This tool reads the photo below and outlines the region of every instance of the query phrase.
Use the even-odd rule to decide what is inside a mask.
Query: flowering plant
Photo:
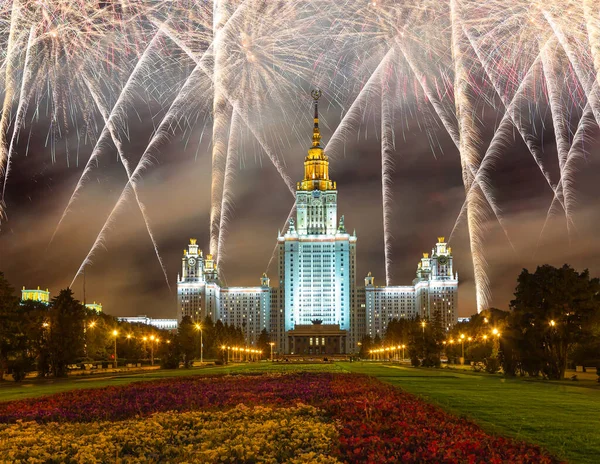
[[[557,460],[535,446],[486,433],[471,421],[455,416],[412,395],[370,377],[353,374],[321,373],[290,373],[285,375],[189,377],[137,383],[104,389],[72,391],[47,397],[0,404],[0,431],[0,452],[25,461],[36,450],[35,441],[42,437],[50,443],[39,449],[40,457],[49,449],[69,459],[74,456],[71,443],[77,443],[76,447],[92,452],[79,438],[89,431],[97,442],[120,443],[111,451],[142,459],[136,444],[153,450],[158,460],[181,460],[200,459],[209,463],[218,458],[240,462],[305,459],[324,462],[412,462],[500,463],[509,462],[553,463]],[[224,448],[222,431],[230,431],[231,443]],[[283,456],[279,445],[293,450],[293,454]],[[203,455],[190,455],[199,449]],[[220,420],[225,428],[216,426]]]

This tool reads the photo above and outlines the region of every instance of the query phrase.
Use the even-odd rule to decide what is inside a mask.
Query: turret
[[[266,273],[263,273],[260,282],[261,280],[261,286],[264,287],[269,287],[270,285],[270,279],[268,278]]]

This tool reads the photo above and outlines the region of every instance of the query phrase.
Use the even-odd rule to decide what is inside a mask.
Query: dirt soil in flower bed
[[[510,462],[553,463],[558,461],[536,446],[488,434],[470,421],[450,414],[410,394],[369,377],[355,374],[315,373],[293,373],[244,376],[184,377],[98,389],[72,391],[41,398],[0,403],[0,429],[0,456],[12,456],[12,460],[26,460],[27,439],[34,440],[46,430],[56,434],[56,443],[61,443],[60,434],[64,433],[61,446],[69,447],[65,429],[75,427],[74,436],[78,439],[101,425],[104,435],[123,428],[121,421],[138,421],[126,429],[131,430],[129,435],[111,437],[107,444],[111,454],[129,462],[190,460],[194,458],[196,447],[204,452],[202,462],[264,462],[282,461],[282,455],[268,453],[259,447],[248,454],[245,442],[238,442],[235,456],[226,450],[216,453],[199,446],[204,437],[190,432],[183,441],[175,432],[182,424],[161,425],[173,438],[169,443],[158,446],[156,439],[144,444],[146,455],[126,444],[140,423],[147,424],[168,420],[159,414],[167,412],[169,420],[179,420],[176,413],[217,414],[242,409],[252,417],[253,424],[262,423],[256,416],[266,407],[285,414],[272,430],[294,430],[293,420],[306,420],[311,434],[298,437],[287,436],[299,447],[298,453],[286,456],[290,461],[301,462],[317,461],[316,456],[332,458],[326,462],[420,462],[501,463]],[[229,439],[236,441],[234,435],[245,435],[244,427],[232,427]],[[309,416],[294,409],[306,405],[312,408]],[[61,460],[78,459],[76,454],[66,453]],[[47,448],[40,450],[39,462],[48,462],[42,457]],[[92,452],[88,461],[102,458]],[[195,416],[185,423],[189,423],[200,420]],[[16,455],[15,443],[21,443]],[[59,445],[53,452],[63,452]],[[86,428],[80,423],[93,423]],[[301,456],[314,456],[307,461]],[[171,454],[165,455],[166,446]]]

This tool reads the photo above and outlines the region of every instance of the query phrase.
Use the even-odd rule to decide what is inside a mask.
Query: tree
[[[73,364],[84,355],[85,340],[84,335],[84,328],[86,313],[85,307],[77,300],[73,299],[73,292],[69,289],[60,290],[59,296],[53,298],[50,306],[47,330],[48,344],[48,351],[51,371],[55,377],[62,377],[67,375],[68,365]]]
[[[271,351],[269,343],[270,343],[270,337],[268,332],[265,327],[261,332],[257,341],[257,349],[262,351],[262,357],[270,357],[270,351]]]
[[[3,273],[0,271],[0,381],[3,380],[4,374],[8,368],[9,360],[15,348],[15,334],[17,330],[17,312],[19,304],[19,300],[15,295],[14,289],[5,278]]]
[[[541,371],[550,379],[563,379],[567,364],[567,359],[570,351],[576,343],[591,337],[594,324],[600,313],[600,281],[596,278],[590,278],[588,269],[579,273],[568,265],[558,268],[548,265],[544,265],[537,268],[533,274],[524,268],[519,277],[514,299],[511,303],[512,313],[508,322],[508,329],[503,336],[508,336],[507,345],[517,356],[523,369],[531,375]]]
[[[49,308],[46,304],[36,301],[25,301],[20,304],[18,311],[18,330],[15,334],[17,341],[17,352],[15,356],[16,365],[13,369],[13,377],[16,381],[18,376],[24,377],[27,372],[36,368],[39,377],[44,377],[49,374],[48,341],[46,335]]]
[[[197,344],[196,339],[196,335],[194,323],[190,316],[184,316],[179,326],[177,336],[177,342],[180,354],[183,360],[184,367],[189,369],[192,365]]]
[[[161,344],[158,353],[160,357],[161,361],[161,367],[165,369],[175,369],[179,368],[180,360],[182,356],[179,343],[176,335],[168,334],[165,338],[165,343]]]

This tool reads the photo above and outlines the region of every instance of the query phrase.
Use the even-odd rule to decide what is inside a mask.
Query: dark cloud
[[[182,251],[190,237],[196,237],[203,248],[207,249],[211,180],[210,146],[201,128],[192,132],[188,141],[175,138],[164,146],[140,184],[140,196],[145,204],[168,274],[171,290],[167,287],[138,208],[131,198],[121,210],[86,271],[87,301],[101,301],[108,313],[116,315],[146,314],[156,317],[175,317],[175,278],[180,271]],[[0,232],[0,268],[16,287],[49,287],[53,294],[69,285],[126,182],[126,175],[113,150],[106,150],[52,244],[50,238],[92,148],[81,149],[76,167],[74,147],[70,147],[70,168],[65,166],[64,153],[57,153],[57,163],[53,164],[41,134],[31,140],[27,158],[22,142],[13,166],[6,197],[8,217]],[[512,296],[517,275],[524,266],[531,269],[542,263],[560,265],[566,262],[580,269],[588,267],[596,275],[600,274],[600,245],[598,238],[600,197],[597,193],[599,158],[598,142],[589,146],[589,157],[576,162],[577,202],[573,220],[578,230],[569,242],[564,217],[558,211],[539,237],[553,194],[518,135],[492,172],[494,194],[500,203],[514,251],[493,217],[486,225],[486,252],[493,295],[493,305],[505,309]],[[422,252],[430,251],[438,235],[449,236],[464,200],[459,154],[442,130],[435,132],[441,148],[434,157],[427,135],[416,127],[397,130],[392,210],[392,284],[410,284]],[[250,134],[245,134],[234,185],[235,208],[228,225],[222,269],[228,285],[256,285],[262,272],[267,269],[276,242],[277,230],[282,228],[295,199]],[[344,154],[332,157],[331,174],[339,189],[339,214],[345,215],[347,229],[358,232],[358,281],[371,270],[380,284],[385,283],[383,245],[380,154],[378,137],[374,133],[366,138],[347,140]],[[461,223],[451,241],[460,282],[459,312],[462,317],[475,311],[474,286],[467,228]],[[302,163],[310,136],[308,117],[294,130],[307,132],[305,141],[277,145],[276,153],[286,162],[285,170],[294,182],[302,177]],[[142,115],[125,147],[129,157],[138,158],[148,140],[153,123]],[[544,135],[544,159],[555,167],[556,157],[550,128]],[[73,286],[77,296],[83,298],[81,277]],[[336,115],[327,114],[330,127],[337,126]],[[268,272],[275,282],[276,267],[273,263]],[[328,141],[332,130],[324,130],[324,139]]]

